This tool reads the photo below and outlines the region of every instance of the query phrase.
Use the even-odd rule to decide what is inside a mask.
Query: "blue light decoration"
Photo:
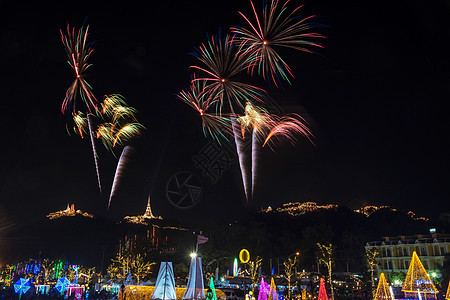
[[[59,278],[56,284],[55,287],[62,296],[66,291],[68,288],[70,284],[70,281],[65,277]]]
[[[132,285],[132,282],[131,271],[127,276],[124,284],[125,286],[130,285]]]
[[[172,262],[161,262],[159,271],[155,285],[154,291],[151,297],[152,300],[158,299],[163,300],[177,300],[175,286],[174,272],[173,271]]]
[[[21,298],[22,294],[25,294],[31,287],[31,285],[28,279],[20,278],[19,279],[15,284],[14,282],[14,287],[15,293],[18,293],[19,295],[19,299]]]
[[[189,276],[188,283],[187,281],[185,292],[182,299],[184,300],[188,299],[192,300],[193,299],[205,299],[205,294],[203,281],[202,264],[200,257],[191,257]]]

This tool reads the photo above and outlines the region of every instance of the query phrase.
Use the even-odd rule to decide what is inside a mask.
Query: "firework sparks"
[[[93,93],[93,89],[85,79],[84,80],[86,70],[93,65],[86,63],[94,50],[90,47],[93,45],[87,43],[89,27],[82,27],[77,31],[73,26],[72,30],[68,24],[66,34],[60,29],[61,39],[65,48],[68,58],[68,62],[75,73],[75,79],[66,92],[66,94],[62,104],[61,111],[63,114],[71,108],[75,113],[76,107],[76,102],[78,95],[85,105],[86,109],[90,113],[96,110],[96,105],[97,101]]]
[[[282,5],[279,0],[269,0],[263,8],[261,16],[258,14],[252,1],[250,1],[255,20],[253,22],[241,12],[238,13],[243,17],[250,27],[249,29],[238,27],[232,27],[231,30],[236,35],[236,39],[242,48],[246,48],[246,50],[252,59],[249,69],[252,74],[256,68],[265,80],[270,80],[277,86],[281,79],[290,83],[289,77],[294,77],[292,72],[287,64],[276,51],[275,48],[280,47],[289,48],[309,53],[313,53],[312,48],[322,48],[324,47],[320,44],[313,41],[319,38],[325,38],[320,34],[311,32],[311,29],[321,26],[321,25],[309,21],[316,16],[303,17],[296,15],[302,6],[298,6],[291,10],[288,7],[289,0],[285,1]]]
[[[198,112],[200,117],[201,117],[203,133],[205,136],[209,136],[216,140],[220,144],[221,137],[226,140],[232,135],[231,124],[229,118],[222,115],[215,115],[211,110],[217,102],[217,97],[213,98],[210,93],[205,91],[205,86],[206,82],[193,79],[189,90],[183,90],[176,96],[182,101]]]
[[[201,45],[194,54],[204,66],[202,67],[194,65],[190,68],[194,68],[202,72],[205,76],[193,80],[207,81],[207,85],[204,88],[205,92],[210,93],[212,98],[218,101],[216,108],[218,114],[221,115],[226,104],[232,114],[244,108],[243,104],[245,101],[262,102],[264,98],[265,91],[261,88],[248,84],[237,81],[236,78],[242,70],[248,67],[249,63],[249,56],[244,53],[240,48],[233,45],[234,43],[231,37],[227,35],[223,40],[220,35],[212,37],[206,44]]]
[[[314,144],[312,140],[313,136],[311,131],[308,127],[306,120],[298,114],[293,114],[289,115],[286,115],[280,118],[275,116],[276,121],[276,125],[272,128],[264,140],[263,147],[267,144],[275,143],[273,140],[276,136],[284,138],[288,140],[293,144],[297,140],[299,136],[303,136],[307,138],[310,142]]]
[[[124,146],[134,138],[140,135],[145,128],[142,124],[138,123],[136,117],[137,111],[135,108],[127,106],[125,99],[122,95],[114,94],[113,95],[105,96],[104,100],[101,104],[100,116],[106,121],[98,126],[97,131],[97,138],[101,139],[104,145],[109,151],[113,152],[113,148],[117,146],[117,145]]]

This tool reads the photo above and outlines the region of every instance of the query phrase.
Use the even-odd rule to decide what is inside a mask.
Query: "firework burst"
[[[212,37],[206,44],[201,45],[194,54],[202,64],[203,66],[192,65],[191,67],[201,71],[203,77],[194,79],[194,81],[206,81],[207,83],[204,87],[204,91],[210,94],[213,99],[217,99],[216,112],[221,115],[225,105],[229,108],[229,112],[234,113],[238,111],[242,111],[244,107],[243,105],[246,101],[257,102],[263,102],[265,91],[261,88],[245,83],[238,81],[237,78],[240,72],[248,67],[250,62],[248,54],[238,47],[236,47],[232,37],[227,35],[223,40],[220,34]]]
[[[301,17],[297,13],[303,6],[299,6],[289,9],[288,5],[290,1],[288,0],[284,2],[276,0],[271,0],[266,3],[261,14],[258,14],[252,1],[250,1],[254,18],[253,22],[241,12],[238,13],[243,17],[250,28],[232,27],[231,30],[236,36],[236,40],[241,48],[245,48],[246,55],[251,56],[251,61],[249,70],[252,74],[255,69],[262,75],[264,79],[272,81],[277,86],[281,79],[290,83],[290,78],[294,77],[291,70],[275,49],[285,47],[310,53],[314,53],[313,48],[323,48],[323,46],[314,40],[324,38],[324,36],[310,31],[322,25],[310,21],[316,16]]]
[[[73,26],[72,30],[68,24],[66,34],[61,29],[60,32],[62,41],[68,57],[68,61],[67,61],[75,73],[75,79],[66,92],[66,94],[62,104],[61,111],[63,114],[68,110],[72,109],[75,114],[76,108],[76,101],[79,96],[89,113],[91,113],[96,110],[96,105],[97,101],[94,95],[91,85],[84,79],[86,70],[92,66],[92,65],[87,62],[90,56],[94,50],[91,48],[92,44],[88,44],[87,41],[89,26],[85,27],[87,28],[82,27],[77,31]]]

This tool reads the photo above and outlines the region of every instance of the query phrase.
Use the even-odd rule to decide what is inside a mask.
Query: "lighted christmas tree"
[[[278,294],[277,296],[276,286],[274,280],[274,279],[272,276],[271,281],[269,295],[269,300],[278,300]]]
[[[381,273],[379,280],[378,285],[376,292],[376,294],[374,300],[394,300],[390,292],[390,289],[388,284],[385,278],[384,273]]]
[[[405,294],[406,298],[411,299],[436,299],[437,294],[438,292],[435,286],[431,280],[427,272],[423,266],[420,260],[415,251],[414,250],[412,257],[410,265],[403,285],[402,290]]]
[[[324,280],[325,279],[321,278],[320,279],[319,291],[318,300],[328,300],[328,296],[326,290]]]

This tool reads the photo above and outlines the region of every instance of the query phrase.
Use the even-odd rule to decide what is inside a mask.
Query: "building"
[[[381,273],[387,274],[397,272],[402,272],[407,273],[413,251],[417,251],[416,252],[428,273],[440,278],[439,268],[443,266],[444,260],[444,256],[450,252],[450,234],[440,234],[431,228],[430,234],[419,234],[412,236],[384,237],[382,241],[378,241],[368,242],[365,247],[365,251],[375,248],[379,251],[378,264],[377,273],[379,278]]]

